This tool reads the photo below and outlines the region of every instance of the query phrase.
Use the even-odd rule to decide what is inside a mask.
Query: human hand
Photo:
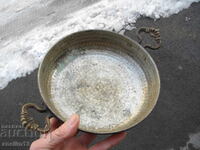
[[[90,147],[89,146],[90,143],[95,139],[96,135],[88,133],[84,133],[84,134],[78,137],[76,135],[77,133],[80,120],[79,121],[79,116],[75,114],[76,115],[72,115],[70,119],[61,125],[59,125],[58,120],[54,118],[52,118],[50,122],[51,124],[51,131],[48,133],[44,135],[39,139],[35,141],[31,144],[30,150],[107,150],[116,145],[122,140],[125,138],[126,134],[125,132],[119,133],[120,134],[115,134],[100,142]]]

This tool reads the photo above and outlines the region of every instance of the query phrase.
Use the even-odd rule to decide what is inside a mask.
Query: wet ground
[[[137,21],[136,25],[137,27],[146,26],[158,27],[160,30],[162,38],[162,47],[156,51],[148,50],[155,61],[159,69],[161,80],[161,93],[157,105],[149,117],[135,127],[128,131],[128,136],[123,142],[114,149],[117,150],[185,150],[200,150],[200,67],[200,3],[194,3],[190,8],[168,18],[163,18],[156,21],[148,18],[142,18]],[[26,77],[12,81],[6,88],[0,91],[0,100],[1,98],[0,111],[1,116],[0,119],[1,124],[0,139],[0,149],[16,149],[25,150],[27,147],[38,135],[32,132],[25,132],[23,128],[20,128],[19,116],[21,105],[28,102],[32,102],[40,104],[42,100],[37,85],[37,70]],[[127,31],[125,34],[135,40],[135,30],[131,31]],[[36,118],[42,123],[42,120],[39,113],[34,113]],[[97,139],[103,138],[102,136]]]

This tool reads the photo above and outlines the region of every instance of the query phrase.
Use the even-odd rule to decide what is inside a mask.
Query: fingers
[[[44,138],[42,138],[32,143],[31,147],[35,148],[30,150],[35,150],[40,148],[45,149],[51,148],[50,149],[54,148],[59,144],[66,140],[67,139],[72,137],[75,136],[78,129],[79,121],[79,116],[75,114],[76,115],[72,115],[68,121],[61,125],[61,126],[50,133]]]
[[[46,138],[48,135],[50,133],[56,129],[60,126],[60,124],[58,120],[59,119],[54,118],[51,118],[50,121],[50,125],[51,127],[49,132],[45,134],[43,134],[42,133],[41,138]]]
[[[62,142],[68,138],[75,136],[76,133],[78,129],[79,121],[79,116],[75,114],[76,115],[72,115],[70,119],[66,122],[63,124],[58,128],[51,133],[51,139],[52,139],[50,143],[52,144],[50,145],[54,145],[52,146],[59,144],[61,142]]]
[[[78,138],[79,141],[84,145],[89,145],[96,137],[96,135],[89,133],[85,133],[79,137]]]
[[[57,121],[59,120],[55,118],[51,118],[50,121],[51,128],[49,132],[51,132],[58,128],[60,125],[59,121]]]
[[[107,150],[111,148],[116,145],[125,138],[126,134],[127,133],[123,132],[118,134],[113,135],[102,141],[96,144],[89,149],[90,150]]]

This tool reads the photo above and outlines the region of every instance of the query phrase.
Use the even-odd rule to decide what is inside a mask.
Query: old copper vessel
[[[40,112],[44,112],[49,111],[62,121],[66,121],[72,113],[76,113],[80,115],[81,122],[80,123],[79,129],[83,131],[99,134],[115,133],[126,130],[134,126],[143,120],[153,109],[158,99],[160,88],[160,82],[159,73],[153,60],[146,50],[141,45],[125,36],[113,32],[98,30],[88,30],[74,33],[62,39],[49,50],[39,68],[38,75],[38,82],[40,93],[47,108],[40,107],[35,104],[29,103],[23,105],[21,113],[21,122],[26,128],[36,130],[43,133],[48,132],[50,128],[49,121],[50,116],[46,116],[46,123],[45,127],[40,127],[36,121],[29,115],[28,110],[30,108],[36,109]],[[143,30],[145,32],[150,32],[155,39],[158,45],[154,47],[148,45],[146,46],[155,49],[160,47],[160,36],[157,30],[150,28],[142,28],[138,33]]]

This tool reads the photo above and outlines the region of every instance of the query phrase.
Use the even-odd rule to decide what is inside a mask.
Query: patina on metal
[[[28,104],[23,105],[22,110],[21,108],[20,120],[23,126],[27,129],[29,129],[37,131],[41,133],[47,133],[50,129],[50,118],[47,116],[45,120],[46,120],[46,124],[45,127],[40,127],[38,123],[31,117],[30,116],[28,110],[29,109],[33,109],[37,110],[37,111],[42,113],[47,111],[47,109],[46,108],[42,108],[35,104],[31,103],[26,103]]]
[[[92,118],[96,117],[103,120],[105,127],[101,127],[101,126],[92,122],[87,127],[87,122],[81,121],[79,128],[80,130],[92,133],[101,134],[114,133],[129,129],[144,119],[153,109],[157,101],[160,89],[160,80],[157,68],[152,58],[141,45],[125,36],[113,32],[98,30],[90,30],[86,31],[83,31],[72,34],[62,39],[49,50],[39,68],[38,75],[38,83],[40,92],[44,102],[52,113],[58,118],[63,121],[65,121],[69,118],[69,114],[66,113],[63,108],[72,108],[79,107],[76,111],[70,113],[77,113],[81,116],[84,113]],[[22,124],[26,127],[43,133],[48,132],[50,128],[49,123],[49,118],[46,118],[46,127],[42,128],[28,115],[28,109],[33,108],[43,113],[45,109],[41,108],[34,104],[25,104],[22,108],[21,118]],[[135,80],[139,80],[139,88],[135,90],[140,93],[138,98],[132,99],[139,102],[138,105],[138,109],[136,104],[134,109],[126,109],[122,100],[126,101],[126,92],[130,95],[134,92],[134,85],[131,85],[131,81]],[[94,104],[100,105],[105,106],[106,110],[110,109],[112,112],[111,123],[108,127],[102,117],[104,115],[99,115],[104,109],[95,110],[91,107],[98,108]],[[152,32],[152,35],[159,36],[157,30],[141,28],[144,31]],[[99,79],[98,67],[104,70]],[[111,124],[115,117],[119,120],[116,125]],[[133,115],[135,108],[137,111],[137,115]],[[73,99],[79,100],[74,104]],[[87,68],[81,70],[80,66]],[[98,62],[104,62],[104,59],[107,64]],[[60,101],[66,104],[60,104],[59,103]],[[119,119],[117,115],[122,115]],[[143,103],[140,104],[140,98]],[[127,98],[131,100],[129,95]],[[124,113],[123,115],[116,113]],[[108,72],[107,77],[105,72]],[[108,101],[111,106],[108,106]],[[159,47],[157,45],[154,49]],[[123,116],[126,117],[124,121]],[[119,122],[121,118],[123,121]],[[98,127],[94,128],[96,124]],[[138,84],[136,82],[132,84]],[[123,92],[125,88],[125,94]],[[112,101],[114,105],[112,107]],[[114,66],[110,68],[109,66]],[[85,117],[82,116],[81,119]]]
[[[147,48],[149,48],[153,50],[159,49],[161,45],[161,39],[159,29],[158,29],[151,27],[142,27],[138,29],[136,33],[139,40],[139,42],[141,45],[143,40],[140,34],[142,32],[149,33],[151,37],[153,37],[155,39],[156,43],[156,45],[152,46],[154,45],[151,45],[147,44],[142,47]]]

